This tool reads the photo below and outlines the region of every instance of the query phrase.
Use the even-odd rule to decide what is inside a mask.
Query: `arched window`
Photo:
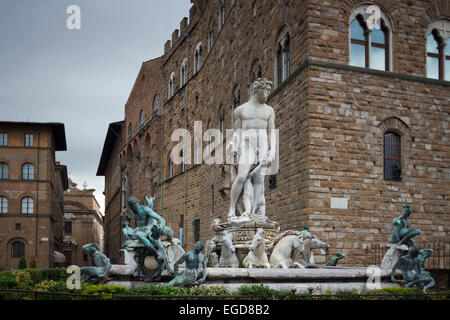
[[[21,241],[14,241],[11,245],[11,249],[12,249],[11,253],[11,257],[14,258],[20,258],[25,256],[25,244]]]
[[[386,132],[384,135],[384,180],[401,180],[401,136],[394,132]]]
[[[155,94],[153,101],[152,115],[154,116],[158,114],[159,108],[159,98],[157,94]]]
[[[142,109],[139,116],[139,129],[142,129],[144,127],[145,121],[145,114],[143,109]]]
[[[133,133],[132,124],[130,123],[128,127],[128,140],[129,142],[132,138]]]
[[[8,213],[8,199],[6,197],[2,196],[0,196],[0,214],[4,214]]]
[[[392,24],[388,18],[376,5],[364,4],[354,9],[350,17],[350,65],[365,68],[369,68],[387,71],[391,71],[391,60],[392,52],[391,48],[392,28]],[[374,8],[380,12],[379,24],[374,24],[373,20],[368,21],[364,18],[371,16]]]
[[[278,38],[276,50],[275,68],[276,72],[275,73],[276,85],[278,86],[289,77],[290,73],[290,58],[291,54],[290,43],[290,36],[288,32],[286,27],[284,27],[279,34],[280,34]]]
[[[30,163],[25,163],[22,167],[22,179],[25,180],[34,180],[34,165]]]
[[[427,77],[437,79],[450,81],[450,20],[446,19],[438,19],[430,24],[427,29],[426,48],[427,46]]]
[[[195,50],[194,57],[194,73],[196,73],[201,69],[202,65],[202,44],[200,43],[198,43]]]
[[[24,214],[33,214],[34,212],[34,202],[33,198],[29,197],[24,197],[21,202],[21,213]]]
[[[168,93],[168,98],[170,99],[174,94],[174,88],[175,74],[176,73],[172,72],[169,78]]]
[[[188,78],[187,65],[187,58],[185,58],[182,63],[180,69],[180,87],[184,86],[187,82]]]
[[[350,56],[350,65],[354,66],[363,67],[369,67],[368,54],[368,33],[362,18],[359,16],[352,21],[350,28],[351,41]]]
[[[8,164],[3,162],[0,162],[0,180],[4,180],[8,179]]]

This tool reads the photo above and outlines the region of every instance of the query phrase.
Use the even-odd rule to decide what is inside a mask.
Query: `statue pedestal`
[[[389,247],[389,249],[387,252],[384,256],[380,266],[381,269],[390,272],[395,264],[396,264],[400,256],[404,254],[405,251],[408,251],[408,247],[406,245],[388,244],[387,244],[383,246],[385,247]]]
[[[222,223],[218,220],[214,221],[212,228],[216,233],[216,235],[213,239],[216,243],[218,257],[222,246],[222,236],[221,232],[226,230],[233,234],[233,244],[236,249],[236,254],[239,261],[242,261],[249,252],[249,248],[257,231],[258,228],[263,228],[265,232],[265,241],[266,251],[269,253],[272,249],[274,243],[278,236],[280,228],[279,224],[265,218],[261,219],[249,218],[242,218],[238,217]]]
[[[120,252],[120,257],[121,264],[123,264],[135,267],[137,266],[137,264],[134,258],[134,251],[129,249],[121,249]]]

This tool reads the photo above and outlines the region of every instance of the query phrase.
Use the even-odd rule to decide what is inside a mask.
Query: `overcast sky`
[[[56,153],[57,160],[68,166],[69,177],[81,187],[86,180],[88,188],[95,188],[97,200],[104,212],[104,177],[95,177],[109,122],[121,121],[124,116],[124,107],[142,62],[162,55],[164,43],[170,38],[174,29],[178,28],[182,18],[189,15],[190,0],[4,0],[0,0],[0,97],[1,121],[60,122],[65,124],[68,151]],[[71,15],[65,12],[70,5],[78,5],[81,12],[81,30],[69,30],[65,23]]]

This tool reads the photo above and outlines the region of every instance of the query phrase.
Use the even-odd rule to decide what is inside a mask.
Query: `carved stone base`
[[[221,231],[226,230],[233,234],[233,244],[236,249],[236,255],[241,262],[249,252],[249,248],[258,228],[263,228],[265,232],[265,240],[266,252],[269,254],[273,248],[273,245],[278,236],[280,228],[278,223],[265,219],[259,219],[261,220],[253,219],[248,220],[230,219],[229,221],[221,223],[219,219],[216,219],[211,228],[216,232],[216,236],[212,240],[216,242],[217,253],[219,257],[222,244],[222,238]]]

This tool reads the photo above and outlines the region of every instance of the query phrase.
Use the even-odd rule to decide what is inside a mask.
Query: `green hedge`
[[[96,285],[90,285],[82,282],[80,290],[68,290],[65,280],[68,276],[63,268],[41,270],[37,269],[9,270],[0,272],[0,289],[12,289],[38,291],[42,292],[36,296],[32,294],[0,292],[0,300],[30,300],[36,298],[40,300],[76,300],[99,299],[99,288],[102,293],[101,299],[112,299],[112,292],[123,297],[120,299],[137,299],[141,296],[145,299],[153,299],[145,296],[168,296],[168,298],[157,298],[161,299],[170,299],[170,296],[193,297],[208,296],[212,297],[237,296],[244,296],[254,300],[356,300],[449,300],[450,296],[441,295],[431,296],[425,296],[420,289],[398,287],[367,291],[360,294],[356,291],[341,291],[334,293],[327,291],[321,296],[312,296],[307,292],[277,291],[261,284],[246,285],[242,286],[236,291],[231,291],[223,286],[201,286],[188,288],[166,287],[162,285],[154,286],[145,286],[137,288],[128,289],[122,286]],[[52,294],[45,294],[45,292],[60,293],[74,293],[93,296],[89,297],[68,296]]]

